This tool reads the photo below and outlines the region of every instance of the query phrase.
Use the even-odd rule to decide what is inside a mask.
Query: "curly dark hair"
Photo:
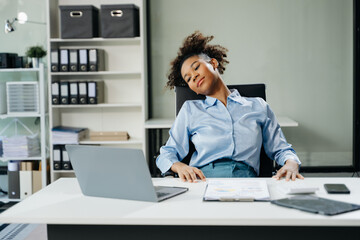
[[[181,75],[181,68],[184,61],[188,58],[195,55],[205,55],[211,58],[215,58],[218,62],[218,70],[221,75],[225,70],[225,65],[229,63],[229,61],[225,59],[227,56],[226,52],[229,50],[219,45],[212,45],[208,44],[215,36],[204,36],[200,31],[195,31],[194,33],[187,37],[185,39],[177,54],[177,57],[170,63],[171,67],[170,72],[168,75],[168,80],[166,86],[172,89],[176,86],[188,86]]]

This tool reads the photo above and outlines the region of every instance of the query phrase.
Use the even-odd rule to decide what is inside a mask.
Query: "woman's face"
[[[218,74],[216,70],[218,62],[214,59],[207,61],[197,55],[195,55],[185,60],[181,68],[181,74],[183,78],[188,85],[195,93],[205,95],[210,95],[214,92]]]

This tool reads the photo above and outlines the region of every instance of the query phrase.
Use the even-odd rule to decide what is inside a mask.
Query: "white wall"
[[[267,100],[277,115],[288,116],[299,122],[299,127],[283,129],[286,137],[298,153],[304,165],[346,165],[352,162],[352,74],[353,70],[352,41],[353,37],[352,30],[352,0],[220,0],[150,0],[151,30],[151,58],[152,64],[151,85],[152,89],[153,117],[174,117],[174,92],[164,89],[167,80],[166,75],[170,67],[169,63],[174,57],[184,38],[198,29],[205,34],[215,36],[214,43],[221,44],[229,49],[228,58],[230,62],[223,77],[227,84],[248,83],[265,83],[267,87]]]
[[[17,21],[15,24],[15,31],[7,34],[5,34],[4,29],[4,24],[7,19],[11,20],[17,16],[18,12],[25,12],[28,16],[28,20],[31,21],[41,22],[46,23],[46,0],[0,0],[0,24],[1,29],[0,34],[0,52],[14,52],[20,55],[24,55],[27,48],[34,45],[40,45],[46,48],[47,36],[46,29],[46,25],[36,24],[32,23],[20,24]],[[44,63],[46,62],[44,59]]]

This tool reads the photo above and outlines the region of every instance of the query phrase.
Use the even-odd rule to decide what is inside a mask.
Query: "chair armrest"
[[[169,170],[163,174],[161,175],[164,177],[170,177],[174,178],[178,177],[178,174],[170,170]]]

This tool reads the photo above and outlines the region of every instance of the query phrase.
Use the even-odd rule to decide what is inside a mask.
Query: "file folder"
[[[25,170],[27,171],[19,171],[20,187],[20,199],[24,199],[29,196],[32,195],[32,171]]]
[[[76,49],[71,49],[69,50],[69,54],[70,60],[69,58],[70,66],[70,71],[74,72],[78,71],[78,58],[79,60],[78,54],[78,50]]]
[[[52,104],[60,104],[60,89],[59,82],[53,82],[51,86],[52,96]]]
[[[79,49],[79,70],[82,71],[88,71],[88,50],[86,49]]]
[[[88,101],[88,86],[87,82],[80,82],[78,83],[79,87],[79,103],[82,104],[86,104],[88,103],[87,99]]]
[[[33,194],[38,191],[42,188],[42,177],[41,173],[43,173],[39,170],[35,170],[37,171],[32,171],[32,192]]]
[[[104,99],[104,82],[102,81],[97,81],[95,82],[88,82],[88,103],[90,104],[94,104],[103,103]]]
[[[89,49],[89,53],[88,51],[89,57],[89,71],[103,71],[104,69],[104,50],[100,49]]]
[[[19,171],[8,171],[8,195],[9,199],[20,199],[20,182]]]
[[[60,71],[64,72],[68,72],[69,70],[69,53],[68,49],[60,49]]]
[[[79,102],[79,91],[78,82],[72,82],[68,83],[70,84],[70,103],[73,104],[78,104]]]
[[[62,104],[69,104],[69,82],[60,82],[60,87],[61,85],[60,89],[61,103]]]
[[[50,54],[51,64],[51,72],[58,72],[59,70],[59,50],[57,49],[52,49]]]
[[[64,145],[63,147],[62,145],[62,169],[65,170],[71,170],[72,168],[70,160],[67,152]]]
[[[61,150],[61,146],[59,145],[54,145],[53,148],[53,166],[54,170],[61,170],[62,166],[62,161],[61,156],[62,158]]]

